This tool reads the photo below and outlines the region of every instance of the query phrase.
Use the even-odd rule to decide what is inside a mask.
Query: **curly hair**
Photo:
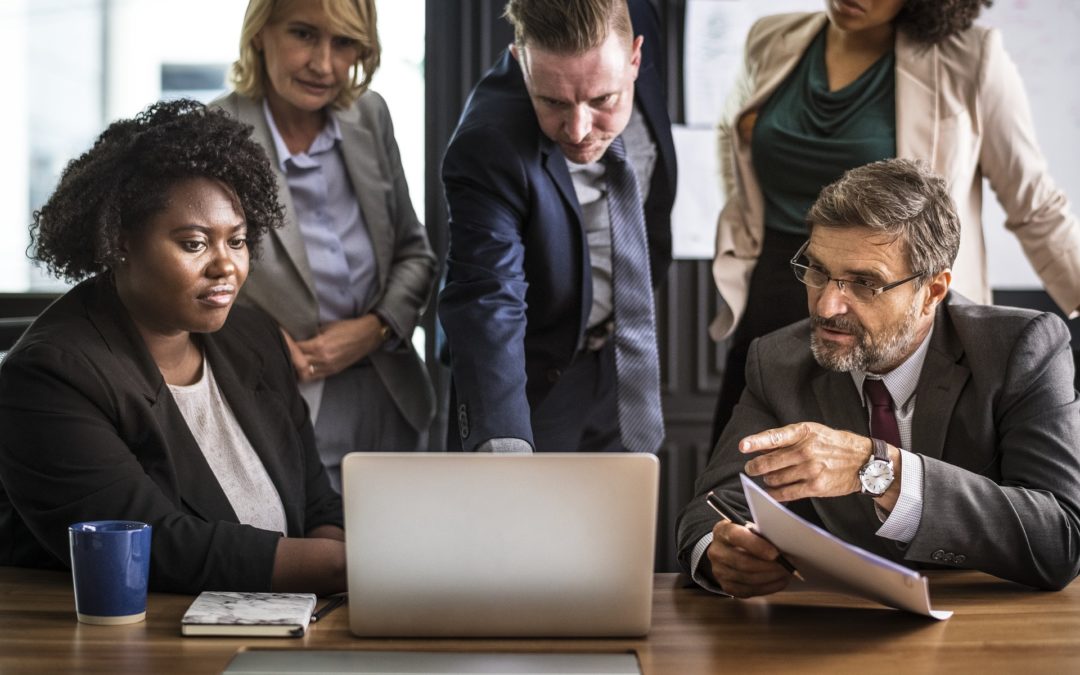
[[[262,235],[283,223],[283,209],[278,200],[278,186],[264,149],[250,138],[251,127],[235,120],[222,110],[210,109],[197,101],[182,99],[155,103],[134,118],[115,121],[98,138],[91,149],[65,167],[57,187],[45,205],[35,212],[30,230],[35,259],[45,264],[51,273],[74,282],[114,268],[120,260],[120,239],[141,231],[153,216],[165,209],[170,188],[189,178],[209,178],[231,188],[245,214],[249,252],[256,258]]]
[[[894,20],[894,25],[918,42],[929,45],[937,44],[969,28],[980,13],[983,7],[989,8],[994,0],[907,0]]]

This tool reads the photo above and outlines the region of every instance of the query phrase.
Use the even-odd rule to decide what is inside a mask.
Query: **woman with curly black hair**
[[[53,195],[36,214],[32,229],[36,257],[54,273],[80,283],[52,305],[26,331],[0,369],[0,565],[47,567],[70,565],[66,526],[83,520],[137,520],[153,525],[150,585],[154,590],[193,593],[206,589],[340,591],[345,585],[341,499],[332,489],[315,448],[312,428],[295,382],[286,344],[275,323],[256,310],[233,306],[260,241],[283,220],[275,179],[263,150],[248,137],[251,129],[192,100],[155,104],[133,119],[112,123],[90,150],[67,166]]]
[[[792,276],[788,261],[808,237],[804,216],[821,189],[855,166],[893,157],[921,159],[946,180],[962,223],[961,247],[953,270],[953,288],[977,303],[991,303],[981,218],[983,176],[987,177],[1007,215],[1006,226],[1015,233],[1051,297],[1069,315],[1080,305],[1080,224],[1051,179],[1037,143],[1022,82],[996,30],[971,25],[990,0],[827,0],[824,12],[763,17],[751,29],[746,42],[744,69],[719,124],[719,149],[726,202],[719,218],[713,274],[724,304],[709,333],[718,340],[730,335],[727,363],[713,427],[714,446],[743,390],[746,354],[752,339],[807,316],[805,288]]]

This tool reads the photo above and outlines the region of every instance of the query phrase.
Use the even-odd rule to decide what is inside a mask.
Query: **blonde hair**
[[[377,30],[375,0],[319,0],[334,32],[357,41],[358,60],[353,66],[350,84],[344,87],[331,105],[336,108],[346,108],[356,101],[367,89],[380,62],[381,50]],[[250,0],[243,21],[240,42],[240,55],[230,68],[229,79],[237,93],[256,100],[263,99],[268,85],[264,54],[254,46],[255,37],[266,25],[275,23],[296,0]]]

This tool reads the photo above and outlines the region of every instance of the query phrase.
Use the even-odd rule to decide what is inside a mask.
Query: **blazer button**
[[[458,418],[459,434],[462,439],[467,439],[470,432],[466,405],[463,403],[458,406]]]
[[[932,560],[936,561],[940,561],[944,559],[945,552],[941,549],[937,549],[939,550],[934,551],[931,555]]]
[[[951,552],[947,552],[944,556],[944,561],[950,563],[954,561],[955,557],[953,553]]]
[[[556,368],[551,368],[546,371],[546,376],[549,383],[554,384],[560,379],[562,373],[560,369]]]

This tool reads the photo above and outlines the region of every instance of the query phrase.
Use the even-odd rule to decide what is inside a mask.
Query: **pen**
[[[317,622],[322,619],[333,610],[345,603],[347,596],[346,594],[341,594],[331,598],[324,606],[312,614],[310,621],[313,622]]]
[[[741,517],[738,513],[729,507],[713,492],[709,492],[706,498],[707,504],[723,517],[733,523],[740,526],[747,526],[747,521]],[[784,569],[801,581],[805,581],[805,579],[792,563],[785,558],[781,552],[776,560]],[[760,533],[753,529],[750,530],[757,535],[764,537]]]

